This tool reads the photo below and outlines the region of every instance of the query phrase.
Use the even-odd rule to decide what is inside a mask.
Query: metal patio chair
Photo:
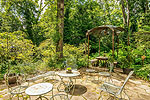
[[[56,94],[51,97],[50,96],[50,100],[70,100],[67,95],[63,94]]]
[[[108,63],[108,66],[110,70],[108,71],[110,72],[99,72],[99,76],[100,76],[102,80],[104,76],[106,79],[105,78],[104,82],[111,82],[109,81],[113,82],[111,78],[112,75],[111,74],[114,66],[113,63]]]
[[[130,100],[129,96],[126,94],[128,93],[126,93],[124,88],[131,75],[135,72],[133,71],[131,71],[126,78],[122,86],[120,87],[110,83],[106,83],[106,82],[99,87],[100,91],[101,89],[100,96],[98,99],[99,100],[101,98],[103,100],[102,96],[101,95],[102,92],[110,93],[108,94],[116,98],[120,98],[118,97],[120,96],[122,100],[122,93],[123,93],[127,96],[128,100]],[[109,96],[108,100],[110,98]]]
[[[25,76],[20,74],[19,76],[19,74],[15,74],[15,76],[13,76],[13,80],[17,81],[16,82],[16,86],[12,87],[14,86],[11,86],[11,85],[8,80],[9,80],[10,73],[7,73],[5,76],[5,82],[8,89],[8,91],[10,94],[9,99],[12,100],[15,95],[17,96],[18,100],[20,100],[20,98],[21,96],[23,100],[24,100],[23,92],[24,94],[25,92],[25,91],[28,86],[29,85],[23,85],[22,83],[26,82],[25,81]]]
[[[72,58],[68,59],[64,62],[64,64],[66,69],[69,67],[71,67],[72,70],[77,70],[78,66],[76,63],[78,62],[75,60],[75,58],[70,59]]]

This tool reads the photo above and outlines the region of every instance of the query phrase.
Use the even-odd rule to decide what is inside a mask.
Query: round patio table
[[[49,99],[44,96],[41,96],[53,90],[53,85],[50,83],[39,83],[34,85],[33,85],[29,87],[25,90],[25,93],[30,96],[40,96],[35,100],[39,99],[43,100],[41,99],[44,98],[48,100]],[[53,93],[52,94],[53,96]]]
[[[81,74],[77,71],[73,70],[72,69],[72,73],[66,73],[66,69],[65,71],[61,71],[58,73],[57,74],[62,77],[75,77]]]
[[[78,71],[72,70],[72,73],[66,73],[66,69],[65,71],[61,71],[58,73],[57,73],[61,80],[60,84],[58,85],[57,90],[60,92],[70,92],[70,90],[74,85],[74,81],[73,83],[72,78],[74,78],[80,75],[80,73]],[[65,78],[69,78],[68,82],[64,82],[63,78],[64,79]],[[60,88],[62,85],[66,88],[64,90],[60,89]],[[76,81],[75,80],[75,82],[76,82]]]

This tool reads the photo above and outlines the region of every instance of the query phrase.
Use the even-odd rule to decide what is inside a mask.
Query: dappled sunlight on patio
[[[76,83],[75,80],[75,76],[72,80],[74,84],[74,86],[68,91],[59,92],[57,89],[61,81],[59,76],[56,75],[53,80],[52,76],[47,76],[46,75],[45,80],[41,79],[38,79],[33,82],[30,82],[29,87],[34,85],[38,83],[45,83],[45,82],[53,84],[53,95],[58,94],[65,94],[69,96],[67,97],[72,99],[70,100],[98,100],[99,97],[102,96],[104,100],[110,97],[111,100],[113,97],[114,96],[109,96],[109,94],[104,92],[100,95],[100,91],[102,91],[97,87],[100,87],[104,82],[104,80],[101,80],[99,77],[98,79],[99,73],[92,73],[94,74],[93,76],[91,72],[89,75],[90,75],[87,81],[87,73],[89,72],[86,72],[85,68],[83,68],[79,70],[80,74],[82,77],[76,79]],[[148,100],[148,99],[150,96],[150,84],[133,76],[131,76],[125,87],[126,92],[128,96],[129,96],[131,100]],[[114,84],[117,86],[121,86],[127,76],[128,75],[123,74],[119,68],[116,68],[112,73],[112,77],[113,83],[110,84]],[[7,89],[2,87],[7,87],[3,84],[1,84],[1,89],[3,88],[0,93],[2,99],[6,100],[9,99],[9,95]],[[52,95],[51,91],[43,95],[44,96],[49,99]],[[91,68],[94,69],[98,71],[99,72],[103,71],[103,68],[93,67]],[[31,100],[34,100],[39,97],[37,96],[30,96],[31,98]],[[27,96],[27,94],[23,93],[24,98],[28,98],[29,100],[29,96]],[[63,80],[65,83],[68,82],[68,78],[64,78]],[[13,100],[17,100],[17,96],[13,97]],[[60,87],[63,89],[68,88],[66,87]],[[127,96],[123,95],[126,96],[122,98],[128,99],[127,98]],[[56,71],[56,73],[59,73],[59,71]],[[28,84],[28,82],[23,83],[26,84]],[[21,100],[22,100],[22,98],[18,99]],[[107,77],[103,77],[104,79]],[[75,88],[73,88],[74,87],[75,86]]]

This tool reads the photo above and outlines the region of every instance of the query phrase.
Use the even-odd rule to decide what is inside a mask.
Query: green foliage
[[[144,49],[149,49],[150,47],[150,40],[149,42],[150,38],[150,31],[148,32],[139,32],[135,33],[135,41],[136,45],[141,47],[142,49],[146,48]]]
[[[87,0],[77,1],[75,2],[71,0],[66,0],[65,5],[65,12],[64,29],[64,42],[67,43],[71,44],[78,45],[85,42],[85,34],[87,31],[88,30],[97,26],[99,26],[103,25],[110,24],[118,26],[122,25],[122,15],[121,10],[118,4],[119,4],[118,1],[106,0],[101,0],[101,2],[99,2],[95,0]],[[91,52],[97,52],[98,46],[98,40],[91,36],[90,39],[90,44],[92,44]],[[103,41],[102,44],[104,43]]]
[[[60,60],[58,60],[58,56],[59,54],[55,52],[56,47],[51,39],[48,39],[44,41],[39,45],[38,49],[41,53],[41,57],[42,61],[46,64],[44,65],[51,68],[60,68],[58,69],[64,68],[64,63],[62,62],[67,61],[68,61],[68,66],[74,65],[74,64],[78,65],[78,69],[79,68],[83,66],[86,66],[87,64],[87,55],[86,57],[84,53],[85,51],[85,46],[84,44],[80,44],[78,47],[72,46],[74,45],[64,44],[63,52],[64,50],[64,58]]]
[[[149,79],[148,75],[150,74],[150,64],[148,64],[146,65],[135,72],[137,76],[138,76],[145,80],[149,80],[148,77]]]
[[[74,45],[65,44],[64,47],[64,56],[66,60],[72,60],[71,63],[74,64],[78,65],[78,68],[87,66],[88,61],[87,58],[88,58],[87,55],[83,54],[85,53],[85,44],[81,44],[77,47],[73,46]]]
[[[118,53],[119,55],[118,54],[118,59],[117,60],[119,64],[118,65],[122,68],[132,68],[133,66],[132,67],[133,61],[134,57],[133,59],[133,53],[131,52],[133,52],[130,46],[127,46],[123,44],[120,44],[119,46],[120,48]]]
[[[110,56],[108,59],[109,62],[113,63],[115,60],[113,56]]]
[[[63,47],[64,58],[58,60],[59,52],[56,52],[56,43],[62,38],[57,32],[57,25],[59,22],[59,18],[57,21],[57,0],[1,0],[0,5],[0,55],[0,78],[5,73],[8,68],[8,64],[10,65],[11,69],[18,73],[19,73],[23,70],[27,73],[31,73],[37,70],[41,70],[43,71],[48,70],[52,68],[64,68],[64,61],[68,61],[69,66],[77,65],[78,68],[85,66],[87,66],[88,58],[85,54],[87,48],[84,43],[87,41],[85,34],[88,30],[97,26],[105,25],[124,26],[123,22],[123,18],[120,1],[112,0],[65,0],[64,19],[64,49]],[[129,0],[129,9],[130,13],[129,26],[129,32],[131,37],[130,42],[130,46],[126,46],[127,44],[127,32],[120,33],[118,37],[120,42],[118,57],[115,51],[115,58],[112,60],[112,38],[111,34],[101,38],[101,55],[107,54],[106,55],[112,63],[116,58],[119,64],[120,68],[133,67],[137,75],[146,79],[148,72],[149,74],[150,52],[150,26],[150,19],[149,6],[148,0]],[[97,37],[90,36],[90,54],[93,59],[99,56],[98,50],[99,46]],[[142,63],[141,56],[145,55],[146,59],[144,61],[144,67],[141,66]],[[117,45],[117,37],[115,37],[115,50]],[[132,32],[138,32],[134,34]],[[8,42],[8,48],[6,47]]]
[[[12,32],[16,31],[21,30],[25,33],[26,33],[26,38],[30,39],[35,45],[39,45],[41,41],[45,40],[44,34],[46,33],[44,31],[43,33],[44,26],[40,24],[40,19],[42,14],[46,8],[50,4],[51,0],[18,0],[1,0],[1,4],[3,8],[2,11],[3,11],[1,15],[0,13],[0,17],[2,18],[2,26],[1,31],[4,32]]]
[[[54,45],[52,40],[50,39],[48,39],[44,41],[39,45],[38,50],[39,50],[41,54],[41,58],[42,60],[45,64],[45,66],[53,67],[54,68],[56,64],[57,60],[57,54],[55,50],[56,48]]]
[[[20,31],[11,33],[4,32],[6,33],[0,33],[0,59],[1,59],[0,62],[1,68],[0,72],[4,73],[8,67],[8,62],[9,60],[9,64],[13,65],[17,65],[19,63],[28,62],[32,62],[34,57],[34,50],[35,52],[34,46],[31,41],[23,38],[24,33]],[[7,48],[7,44],[8,42],[8,47]],[[7,40],[8,38],[8,41]]]

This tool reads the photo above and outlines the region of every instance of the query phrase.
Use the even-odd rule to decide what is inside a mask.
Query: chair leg
[[[124,92],[126,96],[127,96],[128,100],[130,100],[130,99],[126,92],[125,93],[125,89]]]
[[[24,97],[22,93],[21,95],[23,99],[24,100]]]
[[[9,95],[9,100],[13,100],[12,99],[14,95],[12,94]]]
[[[29,96],[29,100],[31,100],[31,96]]]
[[[103,100],[102,95],[101,95],[103,91],[104,90],[100,91],[100,97],[99,95],[98,100],[101,100],[99,99]]]
[[[17,94],[17,96],[18,100],[19,100],[19,94]]]

